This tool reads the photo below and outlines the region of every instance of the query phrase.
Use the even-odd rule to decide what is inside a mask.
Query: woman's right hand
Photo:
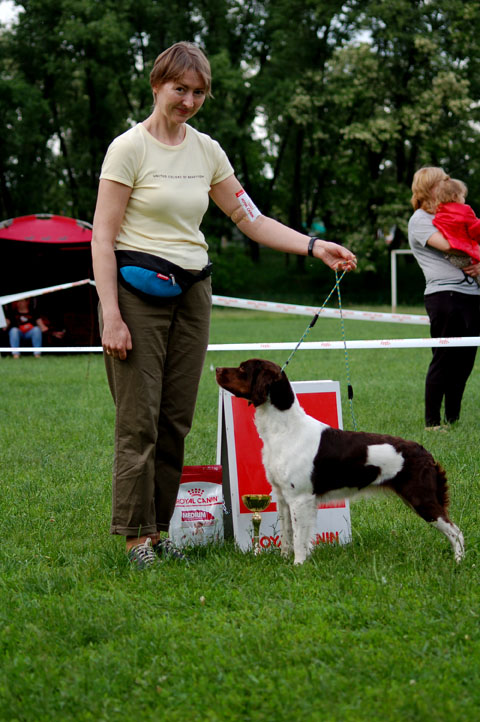
[[[94,276],[102,310],[103,324],[102,345],[106,354],[114,358],[125,360],[127,356],[127,352],[132,349],[132,342],[129,329],[122,318],[118,304],[117,277],[117,267],[114,251],[114,244],[119,232],[127,204],[131,194],[131,188],[123,184],[108,180],[102,179],[99,184],[99,190],[93,225],[92,244],[92,253]]]
[[[472,277],[476,277],[480,276],[480,263],[476,263],[466,266],[462,269],[466,274]]]
[[[105,353],[109,356],[123,360],[127,359],[127,352],[132,349],[132,343],[130,331],[124,321],[120,317],[110,320],[104,318],[103,322],[102,345]]]

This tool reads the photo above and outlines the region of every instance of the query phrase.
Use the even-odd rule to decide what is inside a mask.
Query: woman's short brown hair
[[[192,43],[182,41],[175,44],[161,53],[156,59],[150,74],[150,84],[155,94],[155,88],[165,83],[172,81],[177,81],[183,76],[185,72],[194,71],[201,77],[206,95],[211,97],[211,69],[208,59],[200,48]]]
[[[414,175],[412,186],[412,195],[411,202],[414,210],[422,209],[430,213],[435,213],[437,204],[436,195],[436,188],[440,182],[449,178],[443,169],[438,167],[425,167],[418,170]]]

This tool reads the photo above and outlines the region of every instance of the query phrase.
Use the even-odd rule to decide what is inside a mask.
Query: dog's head
[[[258,359],[251,359],[241,363],[239,367],[220,367],[216,369],[216,380],[221,387],[231,392],[234,396],[246,399],[256,407],[260,406],[268,400],[278,409],[283,410],[289,409],[294,400],[294,393],[286,375],[277,364],[266,360]]]

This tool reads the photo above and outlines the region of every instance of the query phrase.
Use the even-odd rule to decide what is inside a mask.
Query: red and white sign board
[[[261,454],[262,443],[254,423],[254,406],[249,404],[245,399],[237,398],[224,389],[220,389],[219,402],[219,417],[217,447],[217,463],[223,466],[223,488],[226,513],[224,520],[225,536],[233,536],[241,549],[246,550],[252,546],[252,514],[244,505],[241,497],[245,494],[272,494],[272,502],[262,514],[260,533],[260,548],[280,547],[279,530],[276,501],[265,475]],[[308,414],[336,428],[342,428],[341,402],[339,382],[331,381],[302,381],[292,383],[300,404]],[[319,505],[314,543],[348,543],[351,539],[350,509],[348,499]]]

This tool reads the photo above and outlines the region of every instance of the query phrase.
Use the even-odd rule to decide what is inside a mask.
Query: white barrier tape
[[[92,283],[89,278],[75,282],[71,282],[39,289],[8,295],[0,297],[0,305],[4,305],[19,300],[38,296],[83,285]]]
[[[33,347],[29,346],[25,347],[12,347],[0,347],[0,353],[14,353],[29,354],[37,353],[35,354],[62,353],[98,353],[103,352],[103,347],[99,346],[85,346],[63,347]]]
[[[212,300],[213,304],[218,306],[265,311],[280,313],[312,316],[319,312],[320,308],[315,307],[292,304],[226,297],[213,295]],[[323,308],[320,313],[320,317],[331,317],[338,318],[342,315],[344,319],[350,319],[381,322],[396,323],[405,323],[423,325],[428,325],[429,321],[428,316],[423,315],[405,314],[396,314],[342,309],[342,314],[340,314],[340,310],[334,309]]]
[[[213,305],[288,314],[312,316],[319,312],[320,307],[316,307],[293,304],[246,299],[213,295],[212,300]],[[343,319],[349,319],[381,322],[429,325],[429,320],[427,316],[410,314],[396,314],[342,309]],[[95,286],[95,281],[88,279],[62,284],[40,289],[32,290],[0,297],[0,306],[4,305],[17,300],[38,296],[53,292],[87,284]],[[325,317],[338,318],[342,315],[338,309],[322,308],[320,315]]]
[[[401,348],[474,347],[480,346],[480,337],[450,337],[452,338],[398,339],[364,340],[346,341],[347,349],[381,349],[390,348],[397,349]],[[207,350],[216,352],[221,351],[240,351],[291,350],[297,347],[297,342],[280,342],[278,343],[248,343],[226,344],[210,344]],[[24,347],[17,348],[5,347],[0,347],[0,353],[95,353],[104,351],[101,346],[80,347],[44,347],[40,348]],[[346,347],[343,341],[304,342],[300,348],[306,350],[342,350]]]
[[[400,339],[364,340],[346,341],[347,349],[370,349],[393,348],[423,348],[480,346],[480,337],[471,337],[457,338]],[[288,342],[284,343],[263,343],[241,344],[212,344],[207,347],[209,351],[267,350],[288,350],[295,349],[298,342]],[[303,342],[299,349],[312,350],[343,350],[345,346],[344,341],[325,342]]]

